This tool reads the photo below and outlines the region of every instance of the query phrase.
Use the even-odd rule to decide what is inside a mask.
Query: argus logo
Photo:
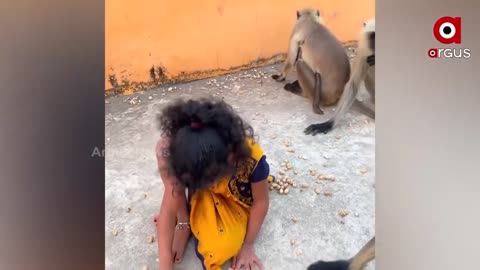
[[[442,17],[436,21],[433,27],[433,33],[436,39],[440,42],[444,44],[449,44],[453,43],[457,44],[461,44],[461,17]]]
[[[440,18],[434,23],[433,28],[433,34],[437,41],[443,44],[461,44],[462,40],[461,23],[461,17],[455,17],[445,16]],[[470,49],[464,48],[432,48],[428,50],[428,56],[431,58],[463,58],[467,59],[471,57],[471,53]]]

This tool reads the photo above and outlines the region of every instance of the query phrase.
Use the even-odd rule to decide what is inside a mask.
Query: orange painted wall
[[[144,82],[151,81],[149,71],[153,65],[161,65],[165,67],[169,75],[176,75],[182,71],[188,72],[210,70],[245,65],[259,58],[267,58],[287,51],[290,32],[296,18],[296,10],[306,7],[318,8],[324,16],[325,22],[341,41],[356,40],[362,22],[375,15],[375,0],[219,0],[142,0],[138,1],[126,0],[106,0],[106,19],[105,26],[106,59],[105,89],[113,88],[107,78],[114,73],[120,83],[123,78],[133,82]]]

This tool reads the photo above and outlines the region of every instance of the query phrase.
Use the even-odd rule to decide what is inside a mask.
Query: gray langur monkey
[[[325,26],[318,10],[307,8],[297,12],[297,19],[290,37],[290,41],[287,58],[284,63],[281,73],[272,75],[272,78],[277,81],[284,81],[288,73],[293,66],[296,68],[297,80],[292,83],[285,84],[284,89],[295,94],[309,98],[312,102],[312,108],[315,113],[320,114],[324,114],[320,106],[328,106],[335,105],[338,101],[350,76],[350,63],[344,47],[332,32]]]
[[[352,107],[361,113],[375,120],[375,110],[374,106],[375,102],[375,19],[373,18],[364,23],[360,33],[358,49],[358,53],[352,64],[352,72],[350,80],[347,84],[338,104],[337,109],[333,117],[327,121],[322,123],[310,125],[304,132],[306,134],[315,135],[319,133],[327,133],[334,128],[340,119],[345,115],[348,110]],[[358,93],[362,80],[370,96],[373,106],[369,106],[357,99]]]

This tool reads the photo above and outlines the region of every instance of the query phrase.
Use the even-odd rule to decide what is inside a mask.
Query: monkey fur
[[[312,108],[315,113],[320,114],[324,114],[320,106],[328,106],[335,105],[339,100],[350,77],[350,64],[349,59],[342,44],[330,30],[325,26],[318,10],[308,8],[297,12],[297,19],[290,37],[290,41],[287,58],[284,63],[281,73],[271,76],[277,81],[284,81],[291,68],[295,67],[297,75],[297,81],[285,84],[284,89],[295,94],[309,98],[312,102]]]
[[[333,117],[324,123],[314,124],[310,125],[305,131],[305,134],[314,135],[321,133],[327,133],[333,129],[340,120],[352,106],[361,113],[375,120],[375,110],[374,106],[375,102],[375,19],[373,18],[365,22],[360,33],[358,53],[352,64],[352,72],[351,77],[347,84],[338,104],[337,109]],[[369,106],[357,99],[358,93],[362,80],[370,96],[373,106]]]

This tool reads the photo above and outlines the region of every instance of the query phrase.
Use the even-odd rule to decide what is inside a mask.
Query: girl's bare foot
[[[190,239],[191,232],[190,228],[184,226],[179,229],[176,228],[175,231],[174,235],[172,251],[173,251],[174,262],[175,264],[179,264],[182,262],[185,250],[188,243],[189,237]]]

